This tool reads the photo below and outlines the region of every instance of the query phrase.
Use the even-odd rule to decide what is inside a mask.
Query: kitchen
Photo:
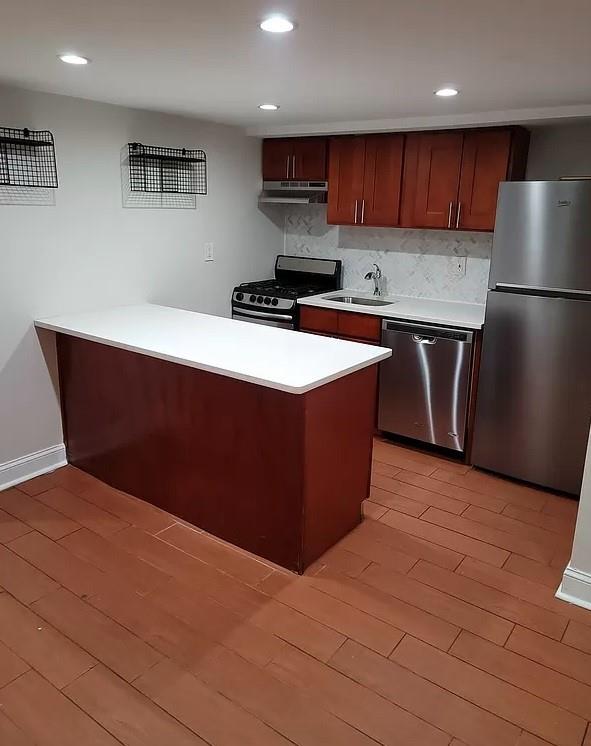
[[[478,216],[456,185],[453,199],[432,189],[436,203],[410,202],[403,164],[426,150],[412,146],[447,132],[443,160],[466,164],[464,151],[477,136],[530,137],[527,159],[496,178],[545,182],[590,174],[588,113],[574,93],[561,102],[533,95],[501,118],[467,83],[473,70],[429,82],[429,109],[408,94],[405,112],[375,106],[369,118],[350,97],[340,111],[294,112],[286,91],[261,85],[254,102],[277,101],[281,109],[244,114],[239,126],[216,96],[221,66],[202,100],[219,109],[210,115],[147,99],[169,94],[152,65],[154,94],[130,85],[131,70],[116,71],[107,95],[103,68],[114,64],[97,40],[83,42],[74,16],[66,39],[45,38],[43,60],[75,46],[91,63],[75,68],[56,60],[46,74],[3,37],[5,80],[0,97],[0,127],[52,133],[58,186],[40,189],[0,185],[0,220],[3,234],[0,480],[2,622],[0,636],[6,678],[0,678],[2,738],[47,743],[52,723],[71,722],[70,740],[131,743],[132,717],[142,730],[141,741],[274,742],[487,743],[582,743],[590,716],[586,667],[589,645],[585,569],[589,554],[583,524],[571,546],[580,492],[583,517],[589,480],[580,485],[587,434],[581,435],[587,389],[565,390],[557,382],[583,362],[564,346],[564,320],[543,322],[547,351],[572,362],[540,377],[545,348],[526,335],[532,393],[519,388],[502,412],[503,392],[488,376],[486,301],[496,257],[496,196]],[[327,457],[334,459],[316,472],[318,493],[336,499],[321,525],[332,522],[350,484],[358,506],[352,526],[350,516],[293,574],[243,537],[274,535],[278,547],[302,541],[292,518],[275,534],[274,494],[297,513],[306,490],[280,491],[282,469],[298,474],[308,458]],[[207,156],[206,194],[156,193],[129,194],[130,162],[142,163],[135,144],[201,151]],[[331,434],[291,427],[298,414],[283,415],[268,441],[261,436],[262,410],[281,393],[303,413],[318,392],[388,368],[411,339],[421,352],[389,375],[386,393],[375,382],[318,415]],[[448,419],[451,400],[458,420],[441,431],[451,439],[443,451],[431,447],[439,419],[422,421],[419,439],[399,439],[401,406],[410,407],[406,425],[414,426],[422,360],[431,360]],[[250,8],[239,31],[262,56],[276,60],[310,41],[311,11],[284,8],[297,20],[293,33],[268,35],[256,25],[265,8]],[[194,346],[172,328],[135,318],[131,327],[90,328],[91,315],[144,306],[193,311],[196,325]],[[341,163],[351,139],[356,163],[372,158],[372,146],[384,141],[388,166],[370,204],[366,174],[341,179],[350,192],[335,199],[333,141]],[[265,173],[265,145],[301,139],[326,143],[325,173],[300,174],[298,151],[281,154],[286,173]],[[478,407],[495,443],[516,454],[514,463],[489,465],[478,451]],[[562,490],[550,468],[528,480],[531,470],[560,464],[565,439],[578,471],[576,486]],[[262,314],[296,317],[297,332],[227,318],[262,307]],[[554,416],[569,402],[556,457],[534,458],[557,444],[535,417]],[[295,298],[281,291],[244,293],[241,284],[274,281],[320,291]],[[233,493],[237,512],[266,496],[256,520],[239,513],[242,536],[225,532]],[[209,517],[186,513],[196,502],[173,476],[182,472],[200,487],[197,501],[211,497]],[[235,387],[236,402],[255,419],[245,421],[215,397],[215,386]],[[531,235],[521,219],[508,224],[506,244],[514,255]],[[328,181],[328,195],[293,195],[292,181]],[[162,362],[179,376],[153,390],[144,376]],[[194,447],[175,452],[164,430],[176,406],[180,441]],[[467,349],[457,370],[434,351]],[[532,283],[572,291],[584,290],[584,264],[571,285]],[[458,96],[439,100],[431,91],[449,82],[459,87]],[[363,45],[381,36],[358,17]],[[568,340],[584,339],[589,327],[575,319]],[[541,219],[529,228],[549,236],[555,223]],[[263,452],[267,475],[247,471]],[[27,4],[13,12],[14,29],[22,28]],[[548,7],[540,16],[553,27],[562,21]],[[213,395],[210,421],[182,414],[205,411]],[[79,424],[91,411],[105,429]],[[69,664],[49,665],[52,645]],[[288,191],[264,189],[266,181],[288,182]],[[184,704],[208,701],[216,716]],[[574,605],[553,598],[559,582]],[[580,180],[558,182],[560,189],[586,188]],[[524,285],[529,278],[508,276],[493,281]],[[354,462],[343,443],[359,439]],[[136,481],[117,484],[125,465]],[[256,525],[266,511],[271,530]],[[77,362],[64,377],[64,359]],[[84,394],[73,406],[67,392]],[[247,403],[254,382],[257,405]],[[33,697],[40,712],[23,707]],[[217,24],[213,8],[203,22]],[[296,717],[280,705],[289,699]]]

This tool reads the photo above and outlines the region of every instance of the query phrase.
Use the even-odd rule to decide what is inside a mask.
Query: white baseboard
[[[562,582],[555,595],[560,599],[587,609],[591,609],[591,574],[575,569],[569,564],[564,572]]]
[[[16,485],[34,477],[47,473],[67,464],[65,445],[62,443],[22,457],[0,464],[0,490]]]

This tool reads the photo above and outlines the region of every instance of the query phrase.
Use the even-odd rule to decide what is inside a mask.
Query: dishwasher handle
[[[436,344],[437,340],[435,337],[424,336],[416,334],[412,334],[412,341],[417,344],[432,345]]]

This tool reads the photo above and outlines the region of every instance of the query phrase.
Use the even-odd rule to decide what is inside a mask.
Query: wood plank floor
[[[577,509],[576,502],[376,439],[371,497],[364,505],[364,522],[300,578],[236,549],[69,466],[0,493],[0,742],[2,746],[123,744],[133,746],[208,744],[212,746],[325,745],[582,746],[591,745],[591,613],[553,598],[569,555]]]

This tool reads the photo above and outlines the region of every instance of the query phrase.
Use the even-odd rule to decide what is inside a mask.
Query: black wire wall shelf
[[[58,181],[53,134],[47,130],[39,131],[34,130],[0,127],[0,185],[6,186],[25,187],[58,188]]]
[[[207,194],[207,172],[206,155],[203,150],[191,150],[184,148],[177,149],[154,146],[147,146],[140,143],[128,143],[129,187],[131,191],[179,194],[196,194],[203,195]]]

